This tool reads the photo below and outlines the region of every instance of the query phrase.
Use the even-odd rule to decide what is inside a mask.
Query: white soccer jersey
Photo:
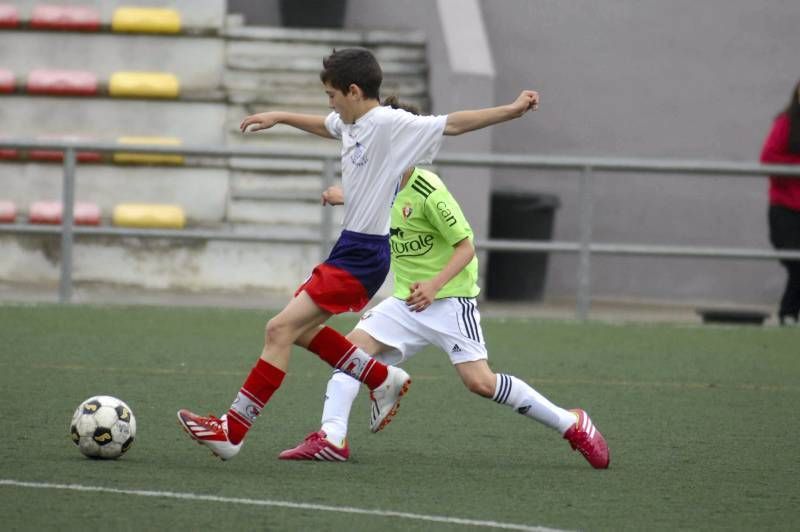
[[[377,106],[358,119],[354,124],[345,124],[335,111],[326,116],[325,125],[331,135],[342,140],[341,162],[342,170],[342,185],[345,197],[344,229],[361,233],[384,235],[389,231],[391,206],[397,191],[402,174],[411,166],[432,162],[440,147],[447,119],[447,115],[431,116],[418,116],[400,109],[393,109],[387,106]]]

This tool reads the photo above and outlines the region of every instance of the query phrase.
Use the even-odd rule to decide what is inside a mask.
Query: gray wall
[[[243,15],[247,25],[266,26],[279,26],[281,22],[280,18],[278,0],[227,0],[227,9],[229,13],[239,13]]]
[[[455,109],[507,103],[525,86],[541,91],[542,107],[535,115],[484,132],[446,141],[444,150],[571,155],[755,161],[774,114],[785,104],[800,73],[799,3],[792,0],[480,0],[496,72],[494,80],[452,71],[442,34],[438,2],[431,0],[349,0],[346,15],[346,28],[420,29],[427,34],[433,113],[446,113]],[[732,178],[597,175],[594,236],[597,241],[664,244],[768,247],[766,220],[766,181]],[[603,257],[593,261],[593,293],[595,297],[774,304],[786,279],[778,263],[763,262]],[[507,171],[444,171],[443,175],[466,209],[479,237],[487,234],[489,179],[493,188],[515,187],[534,193],[552,193],[560,196],[554,239],[577,240],[577,179],[570,173]],[[575,292],[576,259],[568,255],[551,256],[546,295],[550,298],[571,297]],[[276,2],[266,1],[267,17],[275,19]]]
[[[484,13],[497,67],[496,92],[499,99],[527,82],[541,91],[543,103],[537,117],[494,130],[493,148],[500,152],[755,161],[774,114],[785,104],[800,73],[799,3],[789,0],[706,0],[702,2],[649,0],[556,1],[484,0]],[[769,247],[766,222],[766,180],[632,176],[620,179],[601,175],[596,182],[595,233],[596,240],[670,244]],[[778,298],[785,274],[776,263],[604,258],[595,262],[593,285],[596,296],[729,301],[769,305]],[[514,184],[559,194],[565,202],[557,217],[556,239],[577,239],[575,182],[569,175],[497,171],[494,175],[495,186]],[[557,257],[552,264],[548,287],[551,295],[570,294],[574,286],[575,261],[570,257]]]
[[[481,0],[495,65],[494,101],[479,104],[506,103],[524,86],[541,91],[542,107],[534,116],[492,129],[491,148],[495,152],[755,161],[774,114],[785,104],[800,73],[799,4],[794,0],[669,0]],[[610,242],[768,247],[766,220],[766,181],[748,179],[601,175],[596,179],[595,240]],[[593,294],[598,297],[737,302],[771,306],[781,291],[785,275],[776,263],[676,259],[600,258],[593,262]],[[428,35],[434,112],[447,112],[470,100],[471,89],[457,86],[450,78],[433,2],[424,0],[351,0],[348,10],[348,26],[406,27],[423,29]],[[492,185],[558,194],[563,203],[556,220],[555,239],[577,240],[576,180],[574,174],[547,172],[494,171]],[[547,297],[568,297],[575,293],[575,259],[569,255],[553,256],[547,286]],[[470,217],[486,218],[473,202]],[[467,144],[448,143],[448,148],[459,149]]]

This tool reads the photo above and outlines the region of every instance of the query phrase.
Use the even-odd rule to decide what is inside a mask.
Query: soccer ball
[[[110,459],[116,459],[126,452],[130,448],[134,441],[136,430],[136,421],[132,411],[125,402],[114,396],[93,396],[81,403],[74,413],[70,426],[71,439],[84,455],[91,458]]]

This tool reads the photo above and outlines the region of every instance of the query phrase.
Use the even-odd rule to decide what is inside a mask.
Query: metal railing
[[[800,259],[800,251],[776,251],[769,249],[650,245],[619,243],[597,243],[592,241],[593,205],[592,177],[595,172],[676,174],[754,177],[770,175],[798,177],[799,168],[788,165],[767,165],[729,162],[614,158],[568,157],[529,155],[442,153],[435,159],[438,166],[452,166],[567,170],[579,172],[579,240],[575,242],[547,241],[520,241],[493,239],[479,239],[474,243],[478,250],[519,252],[542,251],[578,254],[576,313],[577,319],[586,320],[590,306],[591,280],[591,259],[593,255],[622,255],[769,260]],[[334,182],[338,165],[339,153],[314,149],[230,148],[206,147],[125,145],[60,141],[0,140],[0,149],[55,150],[63,152],[62,222],[60,226],[50,227],[14,224],[0,225],[0,233],[61,234],[61,264],[59,288],[59,302],[69,303],[72,295],[72,254],[74,235],[127,236],[154,238],[215,240],[259,242],[319,243],[323,260],[333,240],[332,209],[324,209],[319,239],[243,234],[220,230],[168,230],[73,226],[73,210],[77,151],[89,151],[107,153],[123,151],[127,153],[174,154],[203,157],[229,157],[322,160],[323,164],[323,180],[325,188]]]

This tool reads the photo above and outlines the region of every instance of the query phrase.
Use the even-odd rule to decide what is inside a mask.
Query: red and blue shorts
[[[382,285],[389,271],[390,259],[389,235],[371,235],[344,230],[334,246],[325,262],[315,267],[310,276],[295,292],[295,296],[304,290],[318,306],[332,314],[361,311]]]

